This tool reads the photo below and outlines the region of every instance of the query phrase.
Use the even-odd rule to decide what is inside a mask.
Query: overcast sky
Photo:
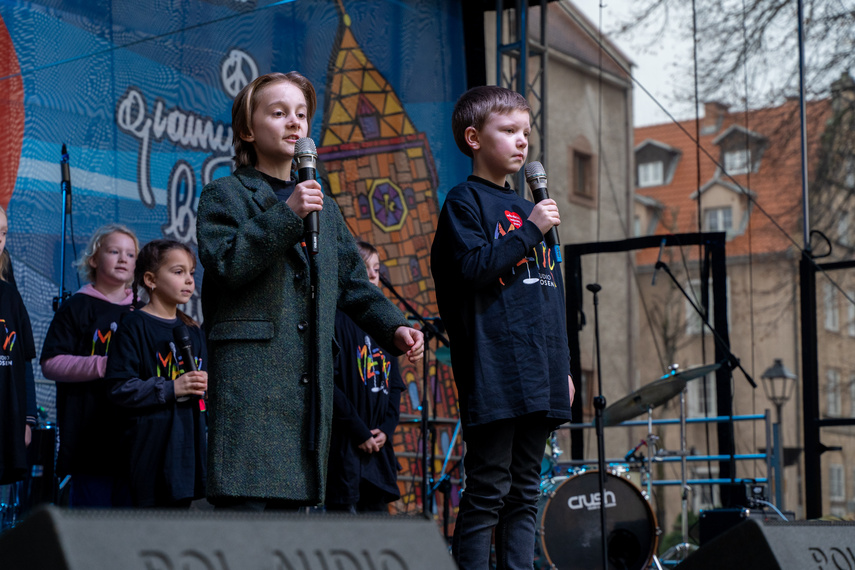
[[[642,37],[618,38],[609,33],[619,25],[620,19],[629,13],[634,0],[602,0],[602,30],[635,64],[633,71],[635,78],[673,115],[680,120],[692,117],[693,110],[691,104],[676,105],[673,101],[673,85],[678,81],[687,81],[677,73],[677,64],[682,61],[690,61],[692,57],[691,42],[679,39],[675,34],[666,35],[661,41],[651,42]],[[634,89],[634,118],[635,126],[641,126],[668,122],[670,119],[646,93],[636,85]],[[596,25],[600,24],[600,0],[571,0]]]

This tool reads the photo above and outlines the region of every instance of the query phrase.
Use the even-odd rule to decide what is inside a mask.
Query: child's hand
[[[206,371],[194,371],[183,374],[174,380],[174,391],[176,398],[193,395],[199,396],[203,396],[207,389],[208,375]]]
[[[572,405],[575,395],[575,386],[573,382],[572,378],[569,374],[568,377],[568,383],[570,404]]]
[[[378,445],[378,449],[383,447],[387,440],[386,434],[378,428],[376,428],[371,430],[372,435],[374,440]]]
[[[422,358],[424,350],[424,336],[422,332],[410,327],[402,326],[397,328],[394,334],[394,344],[399,350],[406,351],[406,355],[410,362],[414,363],[418,361]]]
[[[362,443],[357,447],[362,451],[369,454],[380,451],[380,446],[376,443],[374,436]]]
[[[551,199],[546,199],[536,204],[528,218],[531,221],[540,229],[541,233],[545,235],[553,226],[557,226],[561,223],[559,211],[556,202]]]
[[[322,210],[323,202],[323,193],[318,182],[313,179],[297,184],[294,191],[285,203],[301,218],[305,218],[310,212]]]
[[[29,424],[25,424],[25,435],[24,437],[25,445],[27,448],[30,444],[32,440],[32,430],[30,425]]]

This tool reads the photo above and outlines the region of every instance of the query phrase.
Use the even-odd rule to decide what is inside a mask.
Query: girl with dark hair
[[[401,498],[397,483],[398,464],[393,448],[392,437],[399,421],[400,396],[405,389],[397,359],[393,357],[371,337],[341,311],[336,314],[336,339],[340,349],[335,359],[333,422],[325,503],[327,510],[357,512],[388,512],[388,503]],[[379,257],[377,249],[367,242],[357,241],[357,247],[366,267],[370,283],[380,288]]]
[[[204,497],[206,478],[206,440],[203,396],[207,388],[207,356],[203,337],[197,324],[177,307],[189,301],[195,290],[195,256],[187,246],[176,241],[160,239],[150,242],[141,250],[136,263],[133,286],[134,296],[141,287],[148,297],[148,303],[139,310],[126,314],[121,323],[108,359],[106,377],[111,383],[111,400],[127,410],[123,449],[133,505],[140,507],[188,507],[192,500]],[[194,363],[184,362],[176,346],[176,328],[186,327]]]

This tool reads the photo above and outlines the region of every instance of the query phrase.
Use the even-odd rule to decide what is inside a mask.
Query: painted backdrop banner
[[[73,292],[83,285],[71,265],[97,227],[112,221],[130,225],[143,243],[164,236],[195,245],[196,204],[204,184],[231,172],[231,104],[236,93],[254,77],[270,71],[299,70],[314,82],[320,103],[310,132],[319,149],[323,186],[338,201],[354,234],[379,245],[386,275],[423,317],[437,315],[428,258],[439,206],[438,197],[468,174],[469,162],[456,148],[450,130],[450,110],[465,87],[463,32],[458,2],[451,0],[299,0],[279,2],[244,0],[168,0],[152,2],[94,0],[0,2],[0,204],[8,209],[10,230],[7,246],[39,347],[52,317],[52,300],[60,294],[60,285]],[[429,405],[434,416],[457,417],[456,395],[448,368],[432,357],[428,363]],[[401,412],[419,414],[423,368],[404,365],[408,390]],[[406,478],[422,475],[417,461],[402,452],[404,505],[419,501],[418,488]],[[64,217],[60,181],[61,144],[67,144],[73,197]],[[394,438],[399,451],[418,452],[420,434],[412,426],[404,426]],[[53,420],[53,383],[44,381],[37,367],[39,403]],[[436,470],[451,445],[451,429],[438,429]],[[201,320],[198,290],[185,312]]]

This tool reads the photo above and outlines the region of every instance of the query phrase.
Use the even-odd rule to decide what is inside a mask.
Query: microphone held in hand
[[[192,343],[189,331],[186,325],[181,324],[173,329],[173,336],[176,349],[181,358],[184,373],[192,372],[197,370],[196,362],[192,350]],[[188,396],[177,398],[177,401],[186,401],[190,397]]]
[[[316,179],[316,167],[318,157],[315,142],[310,138],[304,137],[297,140],[295,147],[295,152],[294,159],[297,165],[298,183]],[[309,253],[315,256],[319,251],[318,235],[319,233],[319,215],[318,211],[313,211],[306,215],[304,222],[304,235]]]
[[[525,170],[525,176],[533,197],[536,203],[548,199],[547,180],[545,170],[540,162],[534,161],[526,165]],[[556,227],[552,226],[545,235],[545,240],[548,247],[553,250],[556,261],[561,263],[562,259],[560,249],[559,239]]]

